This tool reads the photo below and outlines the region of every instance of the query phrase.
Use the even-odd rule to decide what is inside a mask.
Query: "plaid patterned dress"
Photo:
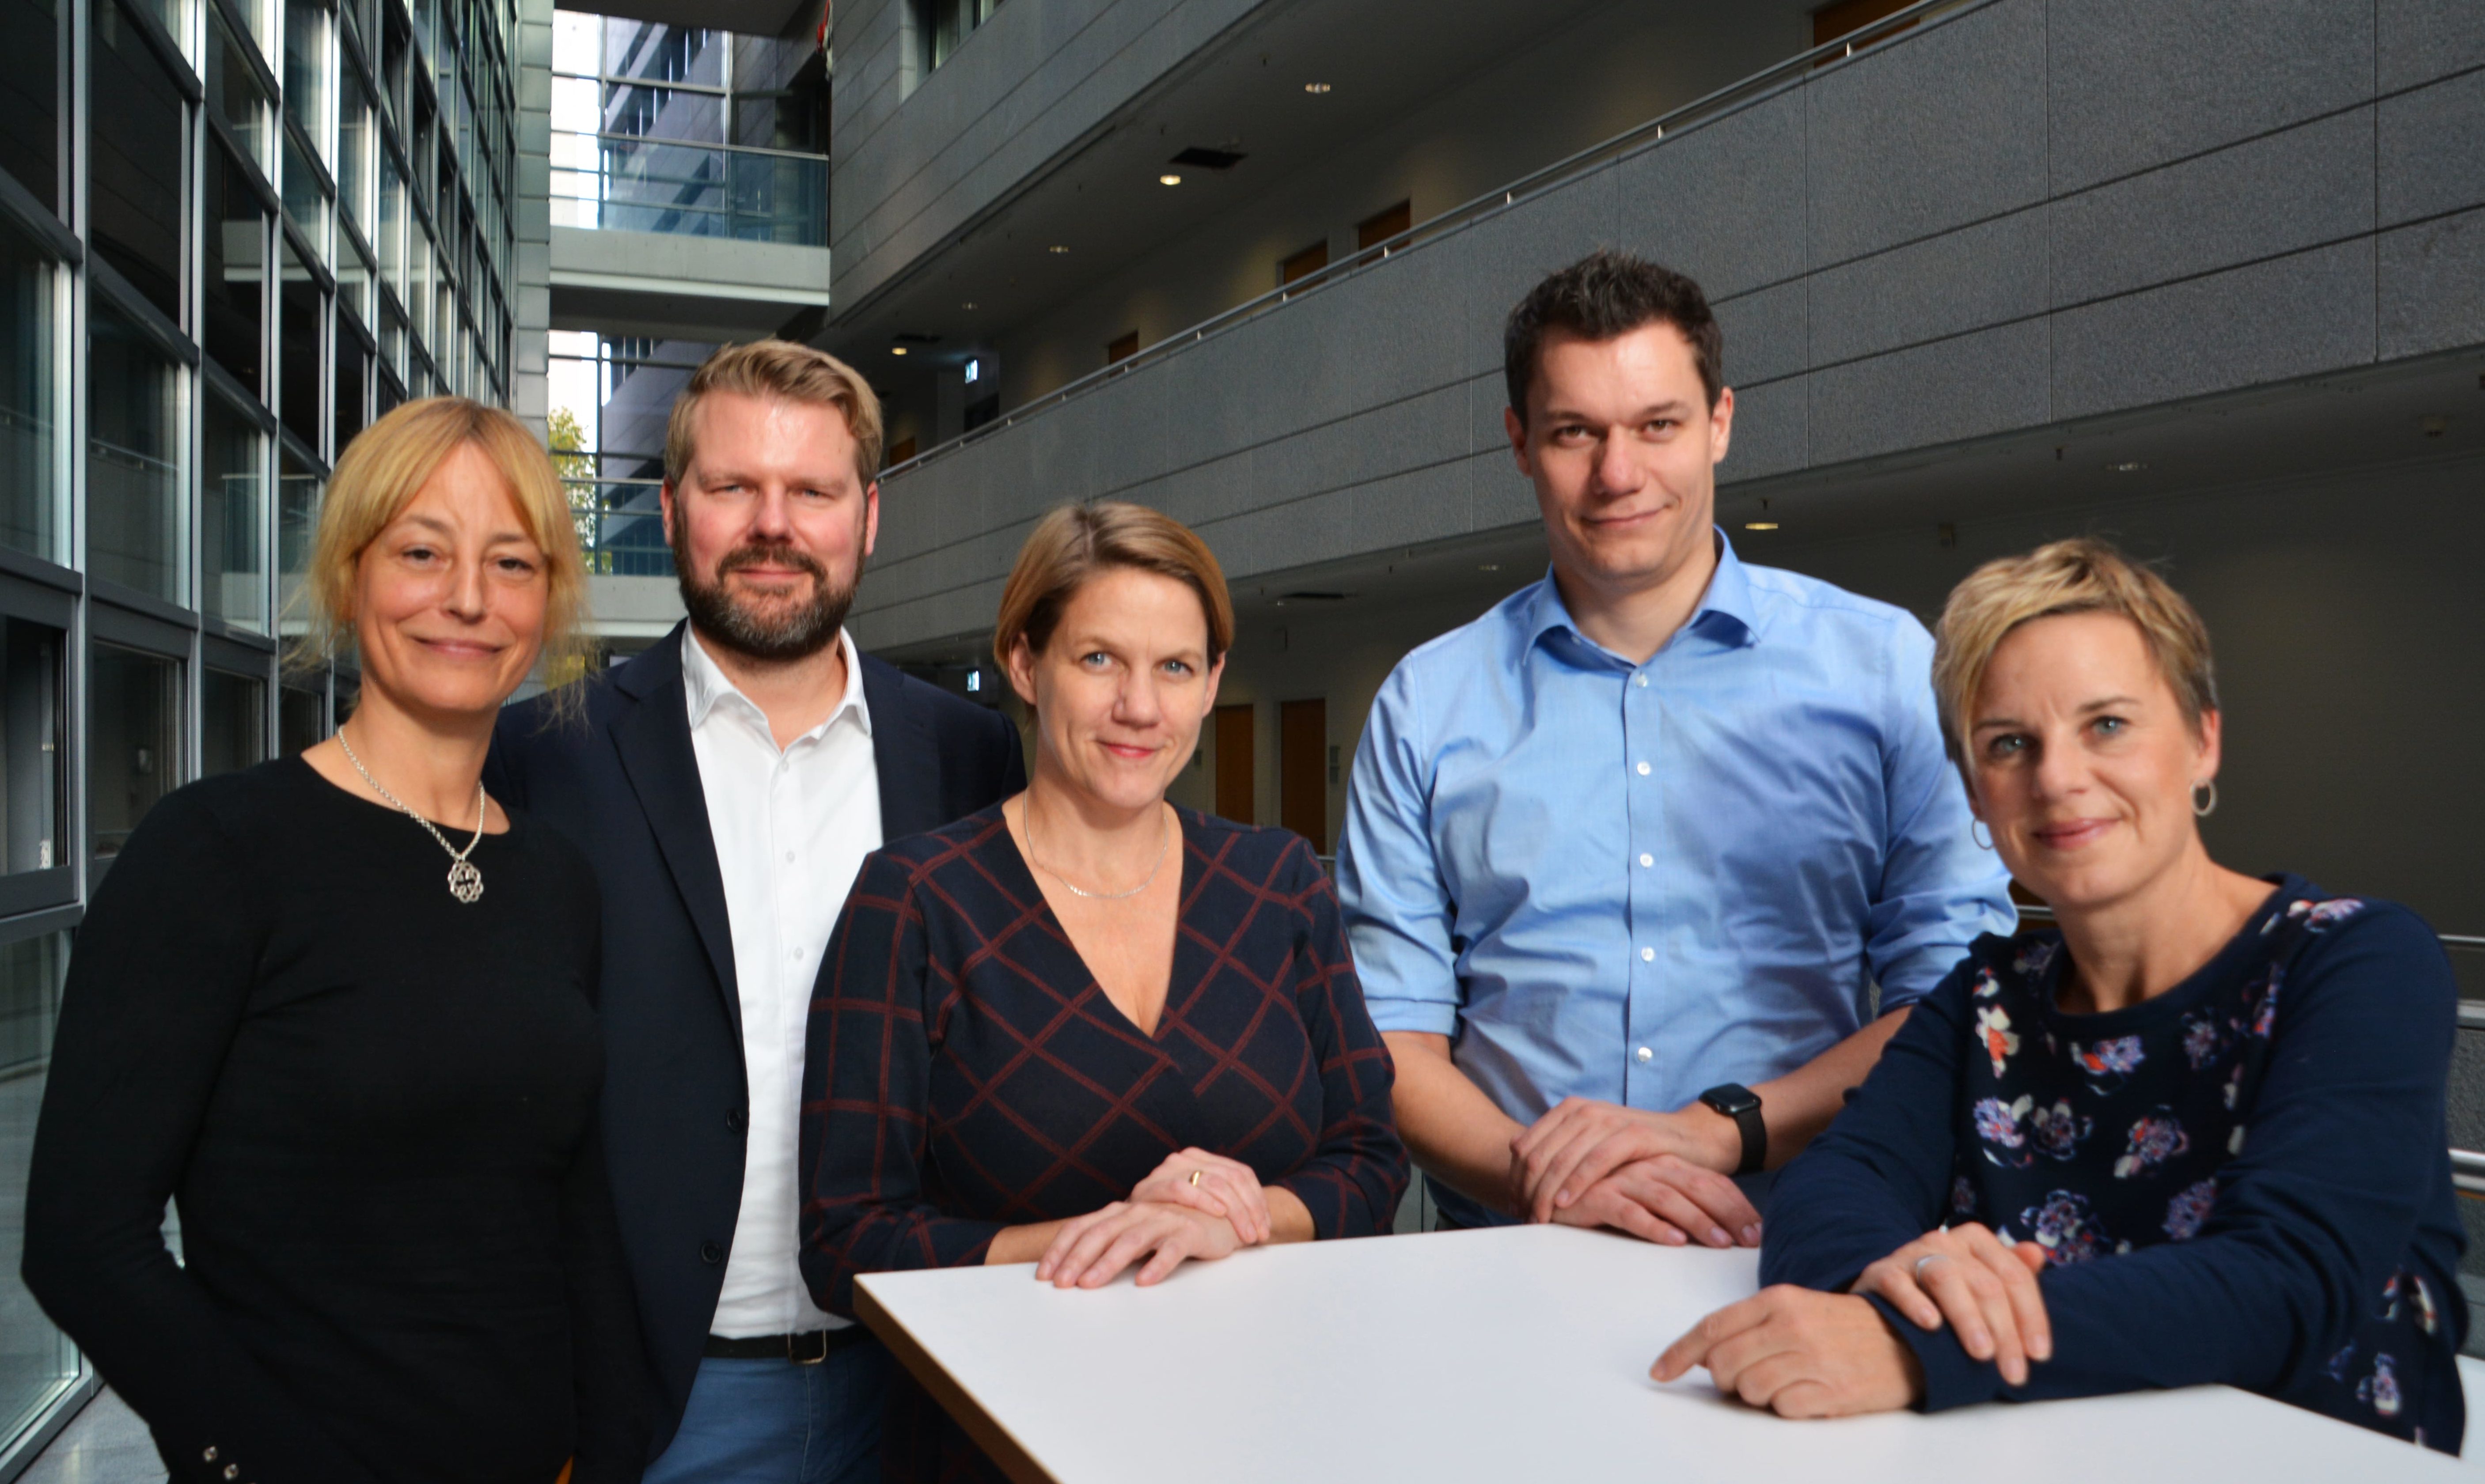
[[[1193,1145],[1242,1161],[1304,1201],[1320,1239],[1386,1232],[1406,1178],[1406,1156],[1390,1118],[1391,1060],[1362,1002],[1330,884],[1302,838],[1178,810],[1184,840],[1178,931],[1166,1005],[1154,1037],[1142,1033],[1103,992],[1043,898],[996,806],[932,833],[898,841],[867,858],[827,950],[809,1027],[804,1097],[802,1266],[815,1297],[830,1311],[851,1315],[858,1273],[978,1264],[1001,1228],[1079,1216],[1123,1197],[1170,1153]],[[897,1479],[998,1479],[998,1471],[920,1390],[901,1374],[891,1405],[886,1472]]]

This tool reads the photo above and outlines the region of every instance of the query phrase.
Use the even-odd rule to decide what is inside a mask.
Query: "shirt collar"
[[[696,731],[718,704],[732,704],[767,730],[765,713],[739,688],[707,653],[695,629],[685,625],[682,664],[690,725]],[[840,628],[837,639],[845,659],[846,688],[836,709],[806,737],[822,735],[850,712],[865,737],[872,736],[872,720],[865,694],[860,654],[849,633]]]
[[[1717,528],[1718,558],[1711,580],[1684,631],[1706,634],[1728,647],[1738,647],[1758,641],[1758,624],[1748,574],[1724,531]],[[1610,654],[1581,633],[1569,612],[1549,568],[1524,616],[1530,647],[1551,633],[1560,632],[1599,654]]]

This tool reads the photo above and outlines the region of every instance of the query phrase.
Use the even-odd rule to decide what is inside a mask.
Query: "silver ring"
[[[1932,1253],[1919,1257],[1913,1265],[1911,1276],[1921,1284],[1925,1265],[1935,1260],[1948,1260],[1948,1254]]]

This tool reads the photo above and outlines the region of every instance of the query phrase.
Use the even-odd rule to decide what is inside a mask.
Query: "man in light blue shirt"
[[[1907,612],[1790,573],[1743,565],[1714,523],[1714,468],[1728,448],[1734,399],[1721,381],[1722,337],[1696,283],[1641,259],[1600,252],[1541,283],[1512,314],[1505,342],[1509,432],[1519,468],[1535,484],[1552,557],[1549,576],[1405,658],[1379,694],[1355,760],[1337,877],[1364,995],[1397,1060],[1396,1116],[1450,1223],[1471,1226],[1526,1218],[1620,1228],[1655,1241],[1756,1244],[1761,1217],[1734,1176],[1775,1167],[1825,1127],[1917,998],[1935,986],[1978,934],[2012,927],[2004,869],[1973,841],[1962,785],[1945,759],[1929,685],[1930,636]]]

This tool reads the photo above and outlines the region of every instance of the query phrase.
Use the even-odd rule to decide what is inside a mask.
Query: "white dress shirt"
[[[824,1313],[810,1299],[797,1262],[799,1110],[810,999],[826,942],[865,855],[882,844],[878,779],[859,654],[849,635],[838,634],[848,675],[843,698],[827,719],[779,750],[763,711],[729,680],[690,631],[685,632],[683,669],[692,740],[728,909],[750,1100],[742,1200],[711,1334],[730,1337],[765,1336],[844,1327],[849,1321]]]

